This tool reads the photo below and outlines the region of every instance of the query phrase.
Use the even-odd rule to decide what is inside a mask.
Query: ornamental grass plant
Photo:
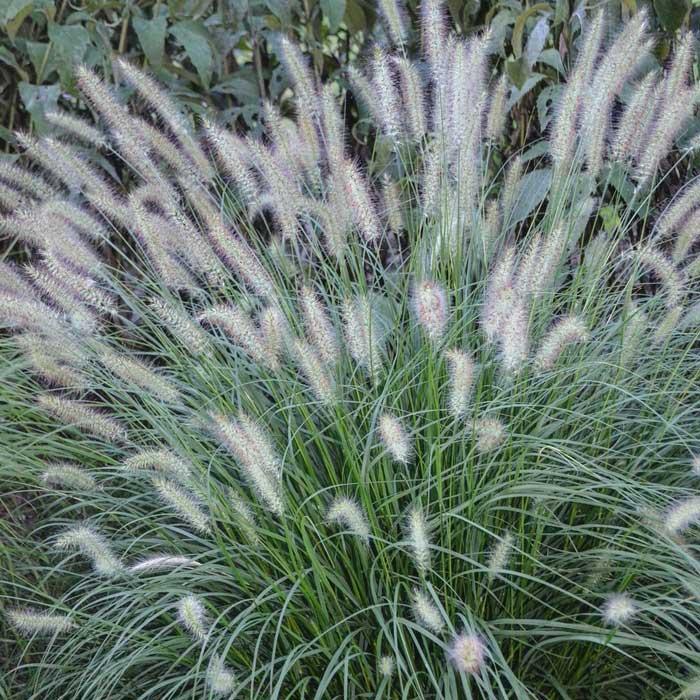
[[[299,48],[284,36],[278,39],[294,89],[292,117],[268,104],[262,136],[240,136],[208,120],[197,132],[155,80],[123,61],[117,72],[132,96],[127,105],[97,74],[78,68],[78,83],[97,120],[93,125],[59,118],[64,139],[19,137],[25,152],[19,164],[0,164],[2,231],[32,253],[27,261],[2,263],[0,309],[6,360],[0,375],[0,452],[5,496],[20,516],[3,527],[2,613],[7,697],[58,700],[179,700],[184,698],[645,699],[693,697],[700,687],[699,411],[698,305],[700,186],[690,180],[666,203],[656,195],[670,165],[682,167],[684,154],[674,147],[699,97],[690,80],[692,37],[686,37],[663,70],[649,70],[650,41],[643,12],[621,28],[607,26],[603,12],[590,17],[546,142],[502,164],[498,153],[509,111],[508,82],[490,70],[490,34],[457,36],[437,0],[422,2],[422,60],[405,58],[406,17],[396,2],[380,2],[388,31],[363,70],[348,71],[354,96],[371,112],[376,137],[362,158],[348,152],[339,85],[318,85]],[[118,189],[90,154],[122,158],[132,176]],[[603,208],[618,212],[612,226]]]

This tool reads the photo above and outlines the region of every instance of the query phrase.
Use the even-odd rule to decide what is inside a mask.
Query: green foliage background
[[[152,70],[195,113],[214,111],[219,120],[244,129],[256,128],[261,97],[283,102],[287,83],[275,51],[274,36],[281,31],[301,39],[319,77],[344,79],[343,68],[350,62],[363,60],[365,46],[382,36],[374,1],[365,0],[121,0],[0,0],[0,145],[7,154],[14,150],[13,130],[22,129],[45,134],[52,130],[43,115],[58,105],[77,112],[87,109],[78,99],[72,69],[77,62],[97,67],[109,76],[114,55],[126,55],[138,65]],[[568,67],[569,47],[579,34],[587,3],[570,0],[535,2],[528,0],[452,0],[449,4],[453,23],[465,33],[490,26],[494,33],[494,44],[517,91],[511,142],[515,148],[540,135],[547,124],[553,92]],[[662,60],[671,48],[678,29],[700,26],[700,0],[608,0],[609,12],[623,19],[647,6],[659,39],[658,56]],[[409,2],[411,14],[418,12],[418,1]],[[418,37],[413,37],[411,48],[417,49]]]

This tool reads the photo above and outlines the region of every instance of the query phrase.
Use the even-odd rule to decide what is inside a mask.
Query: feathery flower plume
[[[197,561],[183,556],[161,555],[157,555],[142,560],[135,564],[131,565],[127,570],[131,573],[147,573],[157,571],[167,570],[182,567],[192,567],[201,565]]]
[[[484,303],[480,317],[480,324],[489,343],[497,341],[504,317],[513,303],[513,292],[515,261],[515,248],[511,246],[504,250],[494,266],[489,277],[484,299]]]
[[[362,367],[368,370],[374,377],[381,368],[381,358],[380,343],[374,321],[372,309],[368,299],[363,296],[350,300],[346,300],[343,305],[343,313],[345,325],[345,337],[348,350],[355,361]]]
[[[418,507],[414,507],[409,512],[406,524],[406,533],[416,566],[421,575],[425,575],[430,570],[431,564],[430,543],[429,528],[422,510]]]
[[[394,78],[391,71],[390,62],[386,52],[377,46],[374,50],[372,63],[373,73],[372,85],[375,97],[374,103],[376,116],[380,126],[385,135],[391,139],[398,139],[402,132],[402,125],[400,119],[401,111],[399,107],[399,101]]]
[[[192,593],[180,599],[177,606],[178,616],[178,620],[187,632],[197,641],[205,642],[209,631],[209,623],[204,606],[200,598]]]
[[[635,256],[638,262],[643,266],[650,269],[658,279],[666,294],[665,301],[667,308],[671,309],[679,305],[684,293],[683,286],[683,278],[681,274],[670,259],[657,249],[647,247],[637,251]]]
[[[581,319],[575,316],[567,316],[558,320],[545,336],[535,359],[535,366],[541,371],[551,370],[555,365],[559,357],[566,347],[575,343],[585,342],[589,336],[586,326]]]
[[[293,85],[297,104],[314,114],[317,109],[317,94],[313,79],[305,58],[297,45],[286,36],[282,36],[279,41],[280,53],[280,58]]]
[[[258,545],[260,541],[257,531],[257,524],[249,504],[235,491],[232,488],[229,493],[229,502],[235,515],[238,524],[245,537],[254,545]]]
[[[80,141],[97,149],[101,149],[106,147],[107,141],[103,133],[84,120],[73,116],[69,113],[64,111],[49,111],[45,115],[46,120],[66,133]]]
[[[8,160],[4,160],[0,162],[0,180],[21,191],[23,195],[28,195],[37,200],[43,200],[52,199],[58,196],[58,191],[50,184],[39,175],[19,166]]]
[[[9,609],[5,613],[11,625],[19,632],[27,636],[40,635],[53,635],[65,633],[76,627],[76,624],[67,615],[45,613],[39,610],[31,608],[26,608],[22,609]]]
[[[360,106],[364,106],[368,111],[372,111],[374,103],[374,95],[372,87],[369,81],[354,65],[347,66],[347,76],[353,92]]]
[[[493,418],[482,418],[477,421],[475,425],[476,441],[477,452],[486,453],[498,450],[508,435],[505,426],[500,420]]]
[[[279,359],[276,353],[271,353],[269,345],[263,341],[259,332],[247,313],[238,307],[230,304],[220,304],[205,310],[196,317],[198,321],[217,326],[239,347],[254,361],[272,370],[279,369]]]
[[[56,346],[48,340],[43,338],[37,334],[29,332],[25,332],[16,337],[17,345],[22,351],[30,364],[33,373],[50,385],[68,390],[88,388],[91,384],[89,378],[81,371],[80,367],[72,367],[64,357],[55,355]]]
[[[366,517],[358,503],[352,498],[340,496],[334,499],[331,503],[326,514],[326,521],[330,524],[337,524],[346,527],[349,532],[358,537],[366,544],[369,544],[370,530],[369,524]]]
[[[666,341],[671,334],[675,331],[678,326],[684,311],[683,307],[679,305],[667,310],[657,328],[653,337],[653,342],[656,346]]]
[[[694,213],[700,206],[700,179],[683,190],[672,202],[661,215],[658,220],[655,227],[657,231],[656,236],[660,239],[667,237],[687,221],[690,215]]]
[[[306,331],[312,343],[318,352],[323,362],[329,365],[333,365],[337,362],[339,355],[338,337],[326,310],[319,300],[314,291],[309,286],[303,286],[300,292],[299,297]]]
[[[475,363],[469,354],[456,348],[446,351],[445,356],[448,366],[450,382],[449,389],[448,405],[451,415],[456,418],[463,417],[468,412],[476,369]]]
[[[510,532],[506,532],[493,547],[490,553],[487,566],[489,580],[493,580],[497,576],[503,573],[507,566],[508,562],[514,542],[514,537]]]
[[[96,574],[112,577],[122,573],[124,568],[121,562],[113,553],[104,537],[87,525],[72,526],[56,538],[55,545],[60,550],[78,550],[91,561]]]
[[[379,8],[390,38],[393,43],[398,46],[402,45],[407,35],[405,11],[402,5],[396,0],[379,0]]]
[[[382,677],[389,678],[394,675],[395,669],[395,662],[392,656],[387,655],[383,655],[379,661],[378,667],[379,673]]]
[[[431,142],[426,151],[423,158],[421,178],[421,208],[426,216],[435,215],[442,203],[444,190],[443,185],[443,177],[445,169],[445,155],[441,140]]]
[[[328,367],[321,357],[316,347],[303,340],[294,340],[293,349],[296,360],[317,399],[325,405],[330,405],[336,400],[333,383],[328,371]]]
[[[637,611],[637,606],[631,598],[626,593],[618,593],[610,596],[603,607],[602,613],[604,621],[607,625],[616,627],[624,624],[631,620]]]
[[[626,105],[613,134],[610,149],[610,154],[613,159],[624,162],[631,158],[639,145],[639,135],[647,132],[654,112],[649,105],[653,105],[658,79],[656,72],[651,72],[633,90],[631,98]]]
[[[332,85],[325,85],[321,94],[321,113],[323,128],[323,141],[327,159],[332,170],[339,168],[345,158],[345,133],[343,121],[337,103]]]
[[[124,427],[114,419],[78,401],[51,394],[43,394],[38,397],[37,402],[42,409],[64,424],[78,429],[110,442],[125,442],[127,438],[127,433]]]
[[[56,462],[47,466],[41,477],[42,482],[48,485],[51,485],[84,491],[92,491],[96,489],[97,485],[93,477],[88,473],[76,465],[66,462]]]
[[[191,466],[172,451],[167,449],[146,449],[140,451],[128,458],[124,460],[123,467],[127,471],[150,470],[158,471],[177,478],[183,481],[187,481],[191,478],[192,472]]]
[[[344,160],[339,176],[344,200],[350,209],[353,223],[364,240],[369,243],[379,238],[381,231],[374,204],[365,179],[355,162],[350,160]]]
[[[236,678],[233,672],[226,666],[223,658],[218,654],[214,654],[209,664],[206,677],[208,686],[213,694],[218,695],[229,695],[233,692],[236,682]]]
[[[505,175],[501,197],[501,206],[504,222],[509,222],[511,214],[517,202],[517,197],[519,192],[518,187],[523,175],[523,162],[521,156],[516,156],[509,164]]]
[[[0,261],[0,292],[21,298],[22,297],[32,299],[35,295],[34,289],[20,273],[17,267],[7,262]]]
[[[679,228],[674,244],[672,252],[672,260],[677,265],[681,263],[686,257],[691,249],[700,237],[700,210],[695,210]]]
[[[475,634],[464,632],[457,636],[451,641],[448,654],[450,660],[457,670],[463,673],[474,674],[478,673],[485,661],[487,654],[487,650],[484,642],[481,637]]]
[[[569,238],[569,231],[563,226],[558,226],[543,238],[538,258],[537,272],[532,276],[529,292],[531,296],[536,297],[546,291],[552,291],[563,256],[566,251]]]
[[[150,297],[149,306],[172,336],[182,343],[186,348],[196,355],[207,354],[211,351],[208,337],[184,311],[156,297]]]
[[[664,521],[664,525],[667,532],[672,535],[678,535],[700,521],[700,497],[691,497],[677,503],[668,509]]]
[[[212,418],[212,429],[227,449],[234,455],[250,485],[272,513],[279,516],[283,511],[283,504],[281,492],[281,464],[275,454],[271,443],[261,429],[257,428],[252,420],[243,414],[238,420],[228,418],[222,415],[214,414]]]
[[[417,622],[436,634],[438,634],[444,629],[445,625],[442,615],[429,596],[418,588],[413,590],[412,605],[413,614]]]
[[[409,435],[398,418],[388,413],[383,413],[379,418],[379,434],[382,442],[385,448],[395,461],[405,464],[410,460],[412,452],[411,440]]]
[[[382,190],[383,210],[383,214],[389,230],[395,234],[399,234],[404,228],[403,214],[399,188],[398,184],[385,174],[382,181],[383,185]]]
[[[393,61],[398,72],[402,96],[402,104],[405,110],[405,128],[409,136],[416,142],[420,142],[427,131],[427,127],[423,84],[419,70],[413,62],[403,57],[395,57]]]
[[[290,333],[289,327],[284,313],[276,305],[270,305],[261,310],[258,316],[258,323],[260,340],[265,347],[265,352],[266,356],[279,358],[283,352],[287,344]]]
[[[209,533],[211,528],[209,516],[203,511],[200,505],[195,498],[181,487],[170,481],[161,477],[154,477],[153,482],[155,487],[164,502],[174,510],[182,520],[186,521],[194,530],[203,533]]]
[[[639,353],[643,338],[649,327],[649,321],[647,315],[637,304],[631,303],[626,310],[623,329],[620,357],[620,365],[623,367],[630,365],[634,359]]]
[[[98,353],[99,361],[112,373],[127,383],[132,384],[150,393],[155,397],[169,403],[179,403],[180,395],[177,389],[166,379],[162,377],[152,368],[147,364],[121,353],[106,348]]]
[[[485,135],[487,139],[493,142],[499,141],[503,134],[508,111],[507,109],[508,85],[507,76],[504,74],[495,85],[492,92],[487,115]]]
[[[443,0],[422,0],[420,4],[420,16],[422,35],[422,53],[426,57],[432,79],[436,88],[436,96],[434,110],[438,116],[445,106],[438,97],[445,87],[442,82],[445,56],[445,47],[447,32],[445,13]],[[439,127],[441,117],[437,116],[437,127]]]
[[[446,293],[444,289],[439,283],[426,280],[417,284],[413,292],[413,302],[414,312],[419,324],[432,342],[438,341],[443,335],[447,326],[449,311]]]

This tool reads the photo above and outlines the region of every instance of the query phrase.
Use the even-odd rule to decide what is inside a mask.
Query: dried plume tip
[[[126,429],[114,419],[77,401],[51,394],[41,394],[37,400],[40,407],[55,418],[66,425],[74,427],[110,442],[127,442],[127,434]]]
[[[57,537],[55,543],[58,550],[78,550],[90,560],[96,573],[108,577],[113,577],[123,573],[124,568],[121,562],[112,552],[105,538],[89,526],[85,525],[78,525],[70,528]]]
[[[443,336],[447,326],[449,311],[446,292],[440,284],[426,280],[417,284],[413,293],[413,303],[416,319],[421,327],[432,342],[437,342]]]
[[[440,612],[430,597],[424,592],[417,588],[413,591],[412,600],[412,608],[413,614],[417,622],[429,630],[436,634],[440,633],[445,627],[445,622]]]
[[[607,625],[616,627],[627,623],[633,618],[638,609],[637,605],[626,593],[618,593],[610,596],[603,607],[602,613],[604,621]]]
[[[358,503],[354,499],[347,497],[338,497],[333,500],[328,509],[326,515],[326,521],[330,524],[335,524],[343,526],[350,532],[362,540],[365,544],[369,544],[370,531],[369,524],[366,517]]]
[[[411,438],[399,419],[388,413],[383,413],[379,418],[379,435],[384,446],[394,460],[403,464],[409,463],[412,453]]]
[[[487,648],[482,638],[478,635],[468,632],[464,632],[455,637],[451,642],[449,647],[448,656],[455,668],[460,672],[470,674],[477,674],[483,666],[487,657]]]
[[[22,609],[13,609],[7,610],[5,614],[11,624],[17,631],[26,636],[43,635],[55,635],[68,632],[77,626],[68,615],[46,613],[34,608],[24,608]]]
[[[451,415],[456,418],[460,418],[466,415],[469,409],[476,370],[475,362],[470,355],[462,350],[455,348],[446,351],[445,356],[449,372],[449,390],[448,405]]]
[[[196,640],[202,642],[206,640],[209,630],[209,623],[204,606],[200,598],[192,593],[180,599],[177,606],[178,616],[178,620],[185,630]]]
[[[429,528],[423,511],[419,507],[414,507],[409,512],[406,523],[406,533],[416,566],[421,575],[425,575],[430,570],[431,562],[431,558],[430,549],[431,545]]]

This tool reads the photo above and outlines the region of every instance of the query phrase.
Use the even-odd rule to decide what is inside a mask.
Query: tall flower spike
[[[402,134],[403,129],[400,119],[401,112],[394,78],[392,74],[388,56],[381,48],[375,47],[372,63],[373,77],[372,83],[375,96],[374,104],[377,117],[380,127],[387,137],[394,140],[398,139]]]
[[[51,124],[72,137],[80,141],[97,149],[102,149],[107,145],[107,141],[103,133],[84,120],[73,116],[69,112],[59,111],[48,111],[45,115],[46,120]]]
[[[350,209],[353,223],[364,240],[369,243],[377,240],[382,235],[374,204],[365,179],[358,167],[353,161],[347,160],[343,164],[339,176],[344,200]]]
[[[189,350],[196,355],[206,354],[210,353],[210,346],[209,339],[203,331],[183,310],[156,297],[152,297],[149,301],[149,306],[171,335],[183,344]]]
[[[437,342],[443,336],[447,326],[449,312],[447,298],[444,288],[438,283],[426,280],[417,284],[413,293],[413,301],[414,311],[417,321],[432,342]]]
[[[321,102],[323,133],[323,139],[326,155],[332,170],[342,167],[342,163],[345,157],[345,130],[332,85],[327,85],[322,89]]]
[[[543,340],[539,351],[535,359],[535,365],[539,371],[547,371],[552,369],[565,348],[571,344],[585,342],[589,336],[587,328],[581,319],[575,316],[566,316],[558,321],[549,331]]]
[[[337,524],[345,527],[350,532],[362,540],[365,544],[369,544],[370,531],[369,524],[366,517],[358,503],[353,499],[346,497],[338,497],[333,500],[328,509],[326,515],[326,521],[330,524]]]
[[[436,88],[436,97],[444,90],[443,79],[443,71],[444,51],[447,33],[445,13],[443,0],[421,0],[420,7],[420,18],[422,34],[422,51],[427,61],[430,70],[431,76]],[[438,97],[434,109],[438,116],[442,107]],[[439,116],[436,123],[440,124]]]
[[[192,593],[180,599],[177,606],[178,615],[178,619],[180,623],[189,634],[196,640],[202,642],[206,641],[207,636],[209,632],[209,623],[204,606],[200,598]]]
[[[38,397],[37,402],[42,409],[64,424],[78,429],[110,442],[125,442],[127,438],[127,433],[124,427],[114,419],[78,401],[69,399],[53,394],[43,394]]]
[[[648,247],[637,251],[636,258],[641,265],[652,270],[660,282],[662,287],[665,292],[665,301],[667,308],[671,309],[678,306],[684,294],[682,274],[678,270],[670,259],[657,249]]]
[[[430,570],[431,562],[429,528],[422,510],[417,507],[413,507],[409,512],[406,525],[406,533],[416,566],[421,575],[425,575]]]
[[[484,642],[481,637],[473,633],[465,632],[453,638],[450,644],[448,654],[450,660],[457,670],[463,673],[474,674],[478,673],[483,666],[487,655],[487,650]]]
[[[405,464],[410,460],[412,452],[411,440],[410,437],[398,418],[388,413],[384,413],[380,417],[378,422],[380,438],[385,448],[395,461]]]
[[[419,143],[427,131],[425,108],[424,90],[420,73],[415,64],[406,58],[402,57],[393,59],[398,72],[402,95],[402,101],[405,111],[405,127],[409,136],[415,141]]]
[[[417,622],[437,635],[445,629],[445,623],[440,612],[428,595],[419,589],[416,588],[413,592],[412,601],[412,606],[413,614]]]
[[[190,465],[169,449],[161,448],[144,449],[124,460],[123,467],[127,471],[150,470],[161,472],[184,481],[188,481],[191,477],[192,473],[192,469]]]
[[[113,577],[122,573],[124,568],[121,562],[112,552],[105,538],[90,527],[85,525],[71,527],[56,538],[55,545],[60,550],[78,550],[90,560],[96,573],[108,577]]]
[[[343,312],[345,324],[345,336],[347,347],[351,355],[360,366],[366,369],[375,377],[381,367],[380,341],[378,337],[378,331],[374,322],[372,309],[368,299],[364,297],[358,297],[352,300],[346,300],[343,306]]]
[[[30,608],[23,609],[10,609],[4,612],[11,625],[19,632],[26,636],[43,635],[53,635],[62,634],[74,629],[76,625],[69,616],[60,614],[46,613],[36,609]]]
[[[77,465],[66,462],[56,462],[47,466],[41,477],[42,483],[52,486],[64,487],[81,491],[93,491],[97,488],[97,484],[92,476]]]
[[[379,0],[379,8],[383,19],[387,28],[389,36],[394,44],[398,46],[402,45],[407,35],[405,11],[399,0]]]
[[[470,355],[462,350],[455,348],[446,351],[445,356],[448,366],[450,383],[449,388],[448,406],[452,417],[459,418],[465,416],[469,409],[476,368],[474,361]]]
[[[193,496],[184,489],[173,482],[161,477],[155,477],[153,480],[154,485],[163,502],[174,510],[180,518],[189,524],[196,532],[207,533],[211,531],[209,516],[202,510],[201,506]]]
[[[507,106],[507,99],[508,95],[507,90],[508,85],[507,76],[503,75],[496,84],[491,95],[486,122],[486,138],[493,142],[499,141],[503,135],[506,119],[508,113]]]
[[[322,360],[316,348],[305,341],[300,340],[296,340],[293,344],[294,355],[312,390],[318,400],[323,404],[330,405],[335,401],[335,393],[332,380],[328,372],[328,367]]]
[[[298,105],[302,105],[313,114],[317,108],[317,95],[313,78],[310,72],[306,61],[298,46],[285,36],[281,36],[279,44],[281,60],[293,85]]]
[[[511,533],[507,532],[498,541],[492,548],[487,564],[487,568],[489,580],[492,580],[504,571],[508,564],[508,560],[510,556],[514,541],[514,537]]]
[[[306,332],[324,363],[332,366],[337,362],[339,355],[338,337],[326,310],[319,300],[314,291],[309,286],[303,286],[299,295]]]
[[[199,566],[199,562],[184,556],[162,555],[158,555],[146,558],[130,566],[128,570],[131,573],[147,573],[161,571],[165,571],[181,567],[192,567]]]
[[[383,197],[383,214],[386,220],[389,230],[396,235],[400,234],[404,230],[403,211],[399,185],[387,175],[383,177],[382,199]]]

